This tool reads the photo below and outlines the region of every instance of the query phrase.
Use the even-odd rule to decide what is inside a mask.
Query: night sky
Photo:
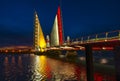
[[[0,46],[20,45],[32,45],[33,37],[33,29],[34,15],[34,11],[37,11],[42,28],[45,35],[50,34],[53,24],[54,20],[57,10],[58,6],[60,3],[60,1],[58,0],[0,0]],[[64,33],[65,37],[69,35],[71,38],[75,38],[88,35],[91,34],[99,33],[103,32],[116,30],[120,30],[120,0],[61,0],[61,7],[62,11],[63,25]]]

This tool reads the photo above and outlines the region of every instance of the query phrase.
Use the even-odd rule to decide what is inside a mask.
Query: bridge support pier
[[[94,81],[94,73],[93,64],[93,60],[92,47],[91,45],[85,45],[86,59],[86,69],[87,73],[86,71],[87,77],[87,81]]]
[[[114,48],[115,58],[115,64],[116,76],[117,81],[120,81],[120,46],[118,46]]]

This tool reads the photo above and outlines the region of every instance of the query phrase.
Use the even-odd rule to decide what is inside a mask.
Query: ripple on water
[[[49,58],[45,56],[28,55],[0,55],[0,81],[86,81],[86,74],[85,67],[81,66],[77,66],[77,65],[66,62],[61,61]],[[114,73],[110,75],[109,74],[108,76],[109,72],[103,73],[105,74],[99,73],[99,74],[96,72],[97,73],[96,78],[97,79],[99,77],[103,77],[104,80],[104,77],[102,76],[110,77],[109,81],[116,81],[114,75]]]

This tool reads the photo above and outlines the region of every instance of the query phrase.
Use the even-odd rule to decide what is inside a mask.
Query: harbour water
[[[1,54],[0,57],[0,81],[87,81],[86,74],[86,68],[84,64],[84,63],[80,62],[83,64],[71,62],[62,60],[54,59],[43,55],[27,54]],[[103,66],[99,64],[98,65],[96,64],[95,68],[100,67],[102,68],[96,69],[95,69],[94,76],[94,81],[116,81],[115,72],[114,74],[114,68],[112,68],[113,70],[109,69],[105,67],[101,67]],[[82,60],[84,60],[84,58],[82,58],[78,57]]]

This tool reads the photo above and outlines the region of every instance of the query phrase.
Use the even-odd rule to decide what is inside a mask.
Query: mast
[[[63,43],[63,29],[62,24],[61,13],[60,6],[58,6],[57,16],[58,20],[58,24],[59,36],[59,45],[62,45]]]
[[[34,17],[34,47],[35,49],[39,47],[39,29],[38,24],[39,22],[38,17],[36,12],[35,10]]]
[[[42,29],[42,27],[41,27],[39,19],[37,13],[35,11],[35,15],[34,28],[34,44],[35,42],[34,46],[35,50],[43,52],[44,51],[46,47],[46,43]]]
[[[55,18],[52,30],[51,35],[51,46],[59,46],[63,45],[64,41],[63,40],[64,35],[63,37],[63,28],[62,24],[61,13],[60,6],[58,6],[58,8]]]
[[[63,41],[63,45],[64,43],[64,39],[65,41],[64,35],[64,31],[63,26],[64,28],[63,22],[62,9],[62,0],[60,0],[59,3],[61,14],[60,13],[61,19],[62,27],[62,31]]]

